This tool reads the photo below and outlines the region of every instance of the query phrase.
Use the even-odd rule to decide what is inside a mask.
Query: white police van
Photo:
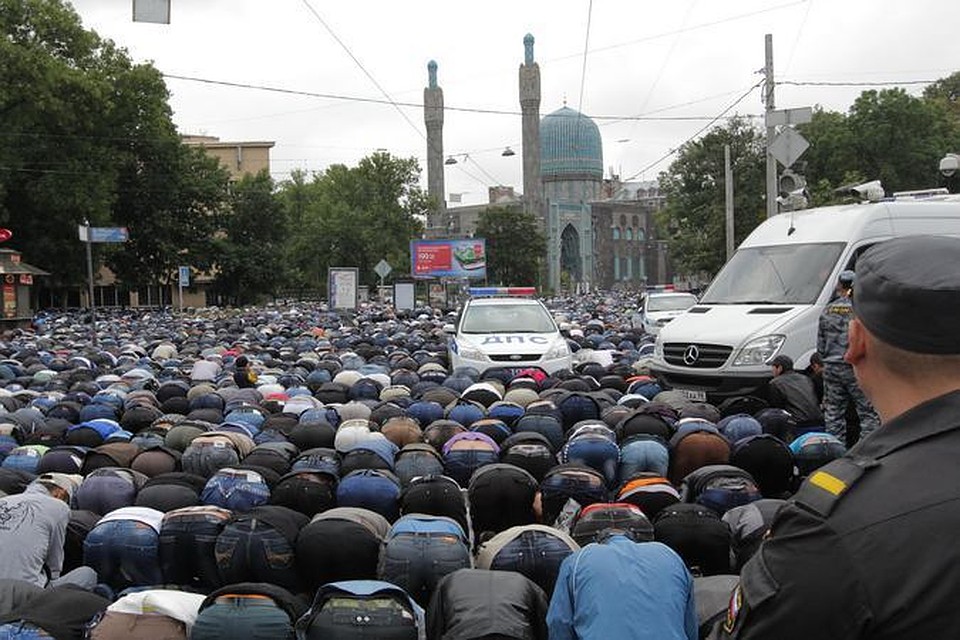
[[[449,355],[452,368],[471,367],[481,372],[494,367],[518,370],[535,367],[549,373],[572,367],[573,357],[565,339],[561,334],[551,314],[541,301],[527,297],[535,294],[534,287],[482,287],[469,289],[470,297],[465,303],[456,325],[445,325],[444,330],[453,335],[449,343]]]
[[[662,381],[693,399],[718,402],[729,396],[762,395],[772,374],[768,363],[780,353],[793,358],[796,368],[805,368],[815,350],[820,313],[832,297],[840,271],[854,268],[857,257],[870,246],[893,237],[928,234],[960,236],[960,196],[947,194],[944,189],[927,192],[909,192],[867,202],[783,213],[766,220],[745,239],[729,262],[723,267],[697,304],[661,328],[656,342],[651,369]]]

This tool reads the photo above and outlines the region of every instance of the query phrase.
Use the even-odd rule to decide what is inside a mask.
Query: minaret
[[[427,133],[427,177],[428,193],[436,202],[436,209],[428,215],[427,226],[427,235],[433,237],[443,237],[448,233],[444,226],[445,214],[444,166],[442,133],[443,123],[443,92],[437,83],[437,62],[432,60],[427,64],[429,83],[424,90],[424,117]]]
[[[540,89],[540,72],[538,64],[534,60],[534,38],[530,33],[523,38],[525,54],[524,62],[519,69],[519,94],[522,116],[523,193],[525,210],[540,217],[544,215],[542,200],[540,142],[539,130],[540,122],[539,110],[541,94]]]

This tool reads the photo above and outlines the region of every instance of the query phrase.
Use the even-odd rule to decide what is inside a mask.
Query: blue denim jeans
[[[212,590],[221,586],[215,553],[215,547],[218,536],[222,530],[225,520],[213,514],[191,513],[168,517],[164,520],[159,538],[159,561],[164,581],[171,584]]]
[[[565,558],[573,553],[573,549],[560,538],[538,531],[526,531],[503,547],[496,555],[491,563],[490,569],[495,570],[514,571],[523,575],[541,587],[549,598],[552,593],[561,564]]]
[[[133,586],[144,586],[162,584],[163,578],[158,559],[158,533],[147,524],[132,520],[119,520],[106,522],[98,525],[89,533],[84,543],[84,564],[94,569],[103,583],[118,591]]]
[[[237,451],[231,447],[225,446],[221,443],[199,443],[190,445],[182,455],[181,464],[183,471],[195,474],[208,479],[221,468],[237,465],[240,461]]]
[[[292,546],[280,532],[271,528],[246,529],[241,522],[226,527],[218,537],[215,547],[215,556],[222,584],[231,584],[243,582],[269,582],[283,587],[293,592],[299,591],[299,579]]]
[[[382,548],[378,569],[378,578],[404,588],[420,605],[426,607],[435,588],[440,580],[448,574],[459,569],[471,567],[471,556],[468,547],[459,539],[454,536],[430,534],[402,534],[391,538]]]
[[[462,487],[467,487],[474,471],[484,465],[499,462],[499,454],[493,451],[474,449],[459,449],[448,451],[444,456],[444,464],[445,474],[455,480]]]
[[[50,639],[54,637],[33,624],[25,622],[13,622],[0,625],[0,640],[33,640]]]
[[[200,612],[190,634],[191,640],[232,640],[240,638],[244,640],[291,640],[295,637],[292,623],[288,615],[271,600],[262,598],[254,598],[222,596],[211,605]]]

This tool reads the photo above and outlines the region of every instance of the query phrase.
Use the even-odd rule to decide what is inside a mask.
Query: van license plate
[[[699,402],[706,402],[707,396],[705,391],[690,389],[677,389],[683,396],[692,401]]]

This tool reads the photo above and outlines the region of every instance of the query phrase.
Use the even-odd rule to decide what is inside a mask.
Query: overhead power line
[[[655,161],[636,172],[625,180],[628,182],[639,176],[674,154],[685,145],[693,140],[698,136],[724,117],[728,112],[734,108],[762,84],[763,79],[752,86],[738,98],[723,110],[709,122],[675,148],[671,149],[666,153]]]
[[[783,80],[777,80],[776,84],[780,85],[797,86],[813,86],[836,87],[881,87],[911,85],[923,85],[936,83],[938,80],[910,80],[888,81],[864,81],[860,82],[840,81],[805,81]]]
[[[395,105],[414,108],[424,108],[423,103],[397,101],[391,102],[384,99],[291,89],[262,85],[210,79],[164,73],[163,76],[171,79],[223,86],[318,98],[384,105]],[[619,121],[698,121],[711,120],[713,116],[663,116],[641,115],[590,115],[591,119],[598,121],[614,120]],[[472,107],[461,107],[445,105],[444,111],[492,115],[521,116],[523,112],[515,110]],[[746,117],[760,117],[757,113]],[[662,108],[650,113],[662,112]]]

